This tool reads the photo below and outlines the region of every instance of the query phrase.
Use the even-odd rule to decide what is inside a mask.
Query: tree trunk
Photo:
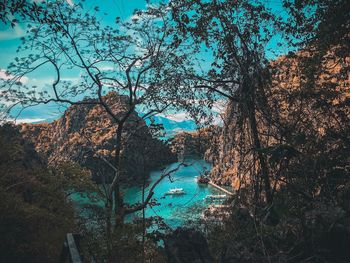
[[[255,102],[256,104],[255,96],[256,88],[249,80],[246,86],[248,91],[247,101],[247,105],[248,117],[252,136],[253,140],[253,146],[257,153],[261,171],[261,176],[264,183],[264,187],[266,198],[267,204],[272,204],[272,195],[270,182],[268,169],[265,157],[261,151],[261,142],[259,136],[257,125],[256,116],[256,111]]]
[[[145,206],[142,210],[142,263],[145,263],[145,244],[146,232],[145,215]],[[145,201],[145,193],[146,181],[146,177],[144,173],[143,178],[142,195],[142,203],[146,202]]]
[[[121,157],[122,139],[122,135],[124,124],[124,122],[120,122],[119,124],[118,122],[117,133],[116,141],[115,154],[115,158],[114,165],[116,169],[115,177],[114,179],[116,180],[114,185],[112,185],[111,191],[113,192],[114,204],[115,204],[114,208],[115,216],[115,223],[116,225],[123,224],[124,220],[124,204],[122,195],[120,190],[120,186],[121,164]]]
[[[112,215],[112,206],[113,204],[108,201],[107,200],[106,209],[106,228],[107,254],[109,262],[112,262],[113,257],[112,254],[112,232],[112,225],[111,221]]]

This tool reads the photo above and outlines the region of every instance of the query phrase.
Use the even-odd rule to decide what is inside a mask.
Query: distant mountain
[[[116,127],[102,107],[98,105],[73,105],[68,108],[60,118],[50,123],[30,124],[21,124],[21,131],[23,136],[34,144],[37,152],[47,159],[49,163],[54,165],[63,162],[70,162],[77,163],[91,170],[93,178],[97,181],[110,180],[114,175],[115,171],[105,164],[104,158],[112,164],[114,160],[115,142],[115,136]],[[151,170],[160,166],[176,161],[176,156],[172,154],[168,146],[162,141],[153,138],[148,128],[138,114],[134,110],[124,126],[122,153],[121,157],[123,161],[123,180],[133,182],[142,179],[142,175],[147,174]],[[128,109],[128,105],[126,97],[112,92],[104,97],[105,102],[109,105],[115,114],[121,114]],[[130,137],[131,132],[134,135]],[[102,155],[104,159],[100,159]]]
[[[62,117],[63,113],[66,108],[59,105],[55,105],[45,106],[38,107],[34,107],[28,110],[23,111],[23,112],[16,120],[16,124],[25,123],[39,124],[42,123],[49,123],[53,122]],[[166,133],[166,137],[172,137],[180,132],[187,131],[193,131],[197,129],[196,123],[192,120],[180,120],[182,121],[175,120],[170,117],[160,116],[155,116],[153,117],[155,124],[163,124]],[[151,121],[147,119],[145,124],[150,125]],[[11,115],[16,116],[16,111]],[[143,114],[139,114],[140,117]],[[8,120],[15,118],[13,117]]]
[[[178,121],[172,120],[169,118],[161,116],[155,116],[153,117],[155,125],[156,124],[162,124],[166,133],[166,137],[172,137],[178,133],[180,132],[187,131],[193,131],[197,129],[197,127],[196,123],[192,120],[188,120]],[[146,122],[148,126],[151,122],[148,118]]]

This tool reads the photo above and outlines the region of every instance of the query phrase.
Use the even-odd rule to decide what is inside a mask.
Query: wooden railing
[[[233,195],[235,194],[222,187],[218,185],[211,181],[210,181],[207,183],[214,187],[218,189],[231,196],[235,196]]]
[[[78,236],[71,233],[67,233],[63,246],[60,258],[60,263],[82,263],[83,261],[81,255],[79,251],[79,246],[77,241],[78,237]]]

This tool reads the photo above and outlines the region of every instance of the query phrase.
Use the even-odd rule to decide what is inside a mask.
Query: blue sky
[[[123,19],[127,19],[132,16],[134,9],[144,9],[146,6],[146,0],[107,0],[101,1],[91,0],[87,0],[85,6],[86,9],[97,4],[100,7],[101,13],[108,13],[108,16],[104,16],[104,20],[106,24],[113,24],[116,17],[120,17]],[[3,69],[7,67],[9,63],[13,60],[16,55],[16,49],[20,43],[20,37],[25,36],[25,25],[21,24],[17,26],[13,29],[8,25],[0,24],[0,50],[1,54],[0,67]],[[67,2],[71,3],[75,0],[69,0]]]
[[[98,2],[94,0],[87,0],[84,6],[85,10],[98,4],[100,8],[101,14],[105,13],[109,14],[103,17],[103,23],[107,24],[114,24],[116,17],[120,17],[123,19],[130,19],[135,9],[144,9],[146,6],[146,0],[106,0]],[[9,64],[17,56],[25,55],[20,53],[16,53],[17,48],[21,42],[19,38],[25,36],[26,26],[25,24],[21,24],[12,29],[8,26],[0,25],[0,52],[1,56],[0,65],[0,78],[7,78],[4,72]],[[21,121],[29,122],[34,121],[41,121],[46,119],[51,120],[56,118],[62,114],[64,107],[54,104],[48,105],[41,105],[24,110],[18,117]],[[52,73],[50,68],[45,68],[40,71],[33,74],[29,75],[21,80],[24,83],[28,83],[32,85],[42,86],[46,83],[52,83],[55,77]],[[268,5],[276,12],[282,12],[281,1],[275,0],[265,0]],[[73,82],[79,80],[79,71],[66,71],[64,77],[65,79]],[[269,44],[273,49],[277,49],[276,42],[278,41],[278,37]],[[288,51],[285,47],[280,47],[277,53],[285,53]],[[18,108],[12,112],[14,116],[21,110]],[[72,5],[75,0],[67,0],[67,3]],[[181,112],[181,116],[185,116]],[[270,56],[273,57],[272,53]]]
[[[0,52],[1,56],[0,63],[0,78],[7,78],[4,72],[11,61],[12,63],[15,57],[21,57],[24,53],[17,53],[16,51],[21,42],[19,38],[25,36],[26,28],[26,24],[20,24],[13,28],[7,25],[0,24]],[[107,13],[108,15],[103,17],[104,24],[114,24],[116,16],[122,19],[128,19],[132,16],[135,9],[144,9],[146,6],[146,0],[109,0],[103,1],[87,0],[83,7],[87,9],[98,4],[102,14]],[[57,118],[64,111],[64,107],[56,104],[52,104],[48,105],[41,105],[29,108],[21,112],[20,116],[16,117],[18,112],[19,114],[20,108],[16,108],[12,113],[13,116],[18,118],[18,122],[31,122],[42,121],[46,119],[51,120]],[[47,68],[28,76],[21,80],[25,83],[29,83],[33,85],[45,85],[45,83],[52,83],[56,75],[50,74],[50,68]],[[80,72],[74,71],[65,72],[65,79],[70,80],[73,82],[78,78]],[[67,3],[73,4],[74,0],[67,0]]]

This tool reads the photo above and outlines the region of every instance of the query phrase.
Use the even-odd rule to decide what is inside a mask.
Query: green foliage
[[[86,195],[91,201],[91,202],[100,200],[103,195],[100,187],[96,183],[91,180],[91,174],[88,170],[81,167],[77,164],[73,163],[61,163],[53,168],[52,171],[55,177],[55,184],[57,187],[65,190],[66,196],[69,196],[73,194],[79,194]]]
[[[274,166],[278,164],[282,161],[284,160],[285,161],[289,160],[294,157],[299,156],[297,155],[301,153],[293,147],[289,145],[283,144],[279,145],[275,145],[260,149],[256,149],[269,157],[268,161],[270,162],[270,165]]]
[[[135,218],[132,222],[117,226],[115,228],[113,232],[111,241],[108,240],[108,236],[106,232],[106,219],[103,215],[104,211],[96,207],[91,207],[91,211],[89,221],[94,222],[93,226],[87,227],[86,223],[82,222],[81,231],[83,237],[82,244],[84,254],[94,259],[95,262],[117,261],[124,262],[143,262],[142,257],[147,262],[165,262],[164,256],[162,251],[158,246],[159,242],[164,235],[165,232],[164,225],[161,218],[154,217],[146,218],[144,222],[141,218]],[[111,246],[112,252],[110,255],[108,252],[108,246]]]
[[[53,171],[49,169],[36,153],[33,147],[21,137],[17,127],[9,125],[3,125],[0,129],[0,237],[0,262],[56,262],[59,257],[66,233],[74,231],[74,215],[73,208],[67,196],[72,188],[78,191],[89,185],[86,174],[76,167]]]

